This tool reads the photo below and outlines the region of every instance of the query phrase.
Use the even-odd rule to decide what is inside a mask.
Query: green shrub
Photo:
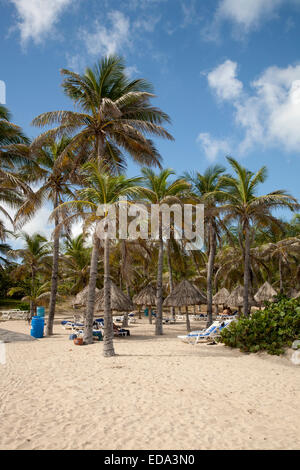
[[[30,305],[29,304],[24,302],[20,302],[19,305],[20,310],[25,311],[29,311],[30,307]]]
[[[266,303],[266,310],[254,312],[249,318],[243,317],[237,321],[232,323],[228,328],[223,330],[221,336],[221,342],[228,346],[235,348],[239,348],[241,351],[255,353],[259,351],[266,351],[270,354],[279,355],[283,353],[285,348],[291,346],[293,341],[300,338],[300,301],[295,299],[289,299],[279,296],[274,303]]]

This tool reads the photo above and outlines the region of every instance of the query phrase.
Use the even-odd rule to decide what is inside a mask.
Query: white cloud
[[[200,133],[197,138],[197,142],[199,143],[203,150],[207,159],[212,162],[216,160],[220,154],[224,156],[225,155],[230,153],[230,147],[229,143],[225,140],[220,140],[212,138],[209,133]]]
[[[17,27],[20,31],[21,37],[21,42],[24,46],[31,38],[36,44],[40,43],[51,33],[52,33],[55,26],[58,22],[60,16],[66,8],[66,7],[70,5],[73,0],[10,0],[14,5],[17,11]]]
[[[241,93],[243,88],[243,84],[236,78],[237,67],[236,63],[230,60],[226,60],[226,61],[208,74],[207,77],[209,85],[215,91],[217,95],[220,99],[229,100],[237,98]]]
[[[284,0],[221,0],[216,13],[216,17],[221,20],[229,20],[248,30],[257,26],[262,19],[269,18],[278,8],[282,4]]]
[[[116,10],[108,13],[109,26],[104,26],[97,20],[95,23],[93,32],[89,32],[88,30],[82,30],[80,33],[86,45],[87,51],[90,55],[97,55],[101,54],[106,55],[114,54],[125,47],[130,46],[130,20],[121,12]]]
[[[289,152],[299,152],[300,144],[300,65],[292,65],[285,68],[280,68],[275,66],[267,68],[257,79],[250,84],[250,92],[243,91],[244,86],[239,87],[239,92],[234,92],[235,88],[228,85],[232,80],[225,80],[223,91],[215,81],[209,81],[209,75],[214,74],[220,69],[220,65],[208,75],[208,82],[212,90],[220,100],[226,101],[230,99],[233,107],[235,123],[240,130],[244,131],[244,137],[239,146],[239,152],[244,153],[250,150],[257,144],[267,147],[279,146]],[[233,63],[235,67],[236,71],[237,64]],[[234,74],[233,80],[237,80]]]

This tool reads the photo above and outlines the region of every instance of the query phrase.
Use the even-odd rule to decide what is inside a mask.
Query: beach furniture
[[[187,335],[179,336],[177,337],[180,339],[185,342],[190,343],[194,342],[197,338],[201,336],[203,337],[207,337],[211,334],[220,326],[220,322],[219,321],[215,321],[209,328],[192,332]]]
[[[195,338],[191,339],[191,343],[195,345],[199,343],[200,342],[204,342],[208,341],[212,339],[215,339],[220,336],[221,331],[226,328],[231,324],[234,319],[230,320],[227,320],[221,323],[215,328],[211,331],[204,334],[200,334]]]

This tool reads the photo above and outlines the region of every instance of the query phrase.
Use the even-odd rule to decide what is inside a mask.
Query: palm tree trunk
[[[250,269],[250,241],[249,224],[247,220],[244,225],[245,247],[244,269],[244,300],[243,304],[244,312],[244,316],[248,316],[249,314],[249,291]]]
[[[164,249],[162,231],[162,215],[160,212],[159,217],[159,246],[158,263],[157,286],[157,308],[156,323],[156,327],[155,334],[158,336],[163,335],[162,316],[163,291],[163,265]]]
[[[31,294],[30,307],[30,311],[31,319],[35,314],[35,303],[33,299],[34,299],[34,291],[35,275],[35,271],[34,266],[32,266],[31,277]]]
[[[282,259],[280,255],[279,256],[279,269],[280,285],[280,293],[283,293],[283,281],[282,264]]]
[[[93,328],[94,312],[96,292],[96,284],[98,272],[98,262],[100,245],[100,241],[95,232],[94,234],[93,241],[93,246],[91,260],[90,270],[89,285],[88,294],[87,307],[85,319],[84,332],[84,342],[87,344],[93,344]]]
[[[212,324],[213,320],[213,276],[215,258],[216,250],[216,240],[214,228],[212,222],[210,222],[209,231],[209,255],[207,271],[207,313],[208,317],[207,326],[208,327]]]
[[[152,306],[149,306],[148,309],[148,314],[149,324],[152,324],[153,319],[152,314]]]
[[[123,320],[122,325],[123,328],[127,328],[129,326],[128,317],[128,312],[125,312],[123,316]],[[128,298],[131,299],[130,290],[130,288],[128,284],[126,282],[126,289]]]
[[[170,292],[171,294],[174,288],[173,277],[172,265],[171,261],[170,246],[170,242],[168,239],[167,246],[167,262],[168,264],[169,278]],[[172,307],[170,309],[173,320],[175,320],[175,309],[176,308]]]
[[[53,255],[52,273],[51,282],[51,288],[48,319],[46,331],[46,335],[49,336],[53,335],[53,326],[55,314],[56,303],[58,280],[59,254],[59,242],[60,238],[59,233],[58,234],[55,229],[54,234]],[[58,205],[58,195],[56,191],[55,198],[54,209],[56,209]],[[55,214],[55,228],[56,229],[59,223],[59,219],[57,214]]]
[[[84,330],[84,342],[87,344],[93,344],[93,326],[94,314],[96,291],[96,284],[98,272],[98,261],[99,257],[100,241],[95,232],[93,239],[93,246],[91,260],[90,270],[89,285],[87,307]],[[103,158],[104,148],[104,144],[103,139],[101,135],[97,135],[95,145],[95,151],[98,163],[99,164]]]
[[[186,324],[187,332],[189,333],[191,330],[190,321],[189,317],[188,306],[186,306]]]
[[[110,241],[108,237],[106,237],[104,247],[104,344],[103,353],[104,357],[110,357],[115,356],[113,341],[113,325],[111,308],[110,275],[109,253],[110,245]]]

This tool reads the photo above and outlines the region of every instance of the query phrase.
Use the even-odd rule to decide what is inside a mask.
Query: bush
[[[255,353],[259,351],[266,351],[270,354],[275,355],[279,355],[283,353],[285,348],[291,346],[294,340],[300,339],[300,301],[295,299],[289,299],[279,296],[274,303],[266,303],[266,310],[254,312],[249,318],[244,317],[240,318],[237,322],[233,322],[228,328],[223,330],[220,341],[226,345],[235,348],[239,348],[241,351]]]
[[[19,306],[20,310],[25,311],[29,311],[30,309],[30,305],[28,303],[22,302],[18,304],[20,305]]]

